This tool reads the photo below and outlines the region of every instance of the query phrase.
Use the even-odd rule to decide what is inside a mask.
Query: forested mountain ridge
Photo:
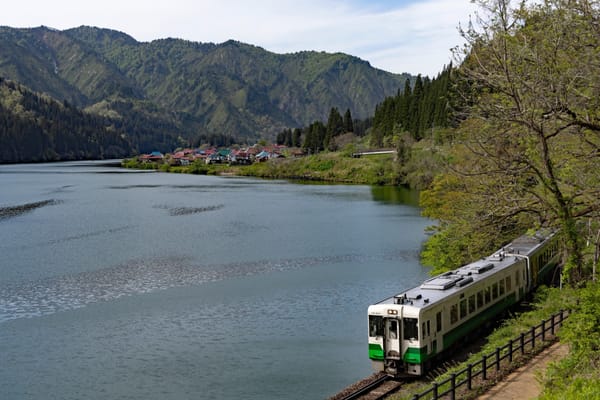
[[[47,96],[36,94],[19,84],[0,78],[0,163],[13,162],[38,162],[42,161],[121,158],[135,151],[135,146],[126,138],[123,127],[107,118],[83,112],[65,101],[60,103]]]
[[[199,135],[220,134],[251,138],[275,136],[282,128],[305,125],[317,119],[325,119],[330,108],[350,109],[357,119],[372,115],[376,104],[402,87],[409,75],[397,75],[375,69],[366,61],[342,53],[303,52],[292,54],[276,54],[254,46],[232,41],[219,44],[190,42],[178,39],[162,39],[149,42],[139,42],[124,33],[85,26],[63,31],[43,27],[26,29],[0,27],[0,75],[19,82],[37,92],[44,92],[61,101],[66,100],[77,106],[116,117],[124,117],[113,103],[124,101],[154,117],[173,119],[180,130],[164,133],[191,139]]]

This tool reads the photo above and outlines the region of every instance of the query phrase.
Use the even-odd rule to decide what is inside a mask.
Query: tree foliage
[[[463,31],[467,44],[461,55],[464,61],[458,71],[458,92],[463,103],[469,105],[461,127],[460,146],[455,146],[450,156],[451,166],[446,177],[439,177],[432,191],[424,194],[426,214],[441,221],[438,239],[457,240],[473,239],[476,235],[494,238],[490,243],[496,243],[527,227],[544,226],[560,228],[564,238],[567,260],[566,277],[575,282],[584,276],[583,227],[600,216],[600,175],[597,168],[600,156],[600,89],[597,78],[600,74],[600,28],[598,24],[599,5],[597,1],[575,0],[549,0],[542,2],[523,2],[513,9],[509,0],[478,1],[481,11],[476,22]],[[428,205],[427,200],[447,189],[465,194],[445,204],[453,210],[447,211],[439,205]],[[460,229],[456,213],[461,215]],[[448,235],[451,230],[459,236]]]
[[[544,390],[539,398],[543,400],[574,400],[586,398],[591,399],[597,398],[600,391],[600,376],[598,372],[600,365],[600,285],[596,282],[587,282],[585,287],[575,290],[568,290],[554,291],[550,299],[565,309],[569,309],[571,312],[564,325],[558,332],[561,342],[569,346],[569,354],[564,358],[550,365],[543,379]],[[561,297],[555,295],[557,291]]]

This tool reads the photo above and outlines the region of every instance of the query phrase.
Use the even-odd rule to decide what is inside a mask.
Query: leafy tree
[[[600,72],[600,28],[597,22],[600,9],[598,1],[576,0],[548,0],[541,2],[522,2],[514,9],[509,0],[478,0],[481,12],[476,23],[462,32],[467,44],[458,54],[466,58],[458,71],[462,81],[460,94],[465,104],[470,104],[467,119],[461,125],[463,146],[454,148],[453,158],[460,159],[448,174],[458,180],[459,190],[466,194],[461,200],[433,206],[431,216],[446,218],[441,230],[457,223],[451,211],[440,211],[447,207],[454,211],[467,209],[473,217],[469,218],[467,232],[485,232],[496,241],[505,234],[532,224],[561,228],[567,255],[565,276],[575,283],[584,276],[583,244],[581,230],[585,222],[600,217],[600,175],[597,168],[600,156],[600,86],[596,83]]]

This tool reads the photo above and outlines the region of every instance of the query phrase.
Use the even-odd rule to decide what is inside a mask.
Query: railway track
[[[365,400],[380,400],[397,391],[402,386],[402,382],[395,380],[384,374],[376,374],[354,385],[330,399],[331,400],[354,400],[358,399]]]

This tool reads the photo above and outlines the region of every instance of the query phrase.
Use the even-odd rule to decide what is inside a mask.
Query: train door
[[[386,318],[386,322],[385,349],[385,359],[400,359],[401,353],[401,343],[400,338],[401,336],[399,320],[390,318]]]
[[[418,318],[405,317],[403,319],[403,337],[402,348],[403,354],[402,356],[405,363],[405,370],[408,374],[415,375],[421,375],[421,364],[422,360],[421,357]]]

